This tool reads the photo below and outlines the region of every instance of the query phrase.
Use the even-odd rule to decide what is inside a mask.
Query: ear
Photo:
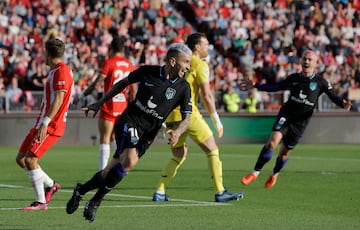
[[[175,57],[171,57],[170,59],[169,57],[169,63],[171,67],[174,67],[176,64],[176,58]]]

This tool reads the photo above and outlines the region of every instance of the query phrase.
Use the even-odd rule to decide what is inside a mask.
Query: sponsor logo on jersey
[[[169,89],[168,87],[165,93],[166,98],[169,100],[173,99],[176,93],[176,90],[172,88],[169,87]]]
[[[147,104],[148,107],[152,109],[156,108],[158,106],[150,100],[154,99],[153,98],[153,96],[151,96],[148,101]]]
[[[306,105],[313,106],[316,104],[306,99],[307,97],[307,95],[302,93],[304,92],[301,90],[300,89],[299,96],[300,97],[291,96],[291,98],[290,99],[298,103],[304,104]]]
[[[145,113],[150,115],[158,119],[162,120],[165,118],[159,114],[158,113],[155,109],[151,108],[152,107],[157,107],[157,105],[155,103],[151,102],[152,97],[148,100],[147,105],[148,106],[143,105],[138,99],[135,104],[135,105],[141,110]]]
[[[302,93],[304,92],[301,90],[300,89],[299,98],[304,99],[308,96],[307,95]]]

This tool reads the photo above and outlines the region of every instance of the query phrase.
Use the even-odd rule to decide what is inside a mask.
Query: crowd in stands
[[[4,109],[4,95],[8,95],[16,110],[25,109],[16,107],[17,102],[25,102],[30,105],[36,103],[30,92],[41,91],[48,68],[44,62],[44,41],[53,36],[63,39],[66,43],[65,62],[73,69],[77,94],[86,88],[96,75],[100,65],[106,56],[111,39],[117,35],[123,35],[128,37],[126,54],[135,66],[146,64],[162,64],[168,44],[175,42],[183,42],[189,34],[198,31],[206,33],[212,47],[208,61],[210,66],[212,87],[217,98],[217,106],[221,109],[227,110],[223,97],[228,91],[235,91],[239,96],[240,100],[238,108],[242,109],[249,92],[240,91],[237,83],[245,77],[261,82],[276,82],[301,69],[299,58],[303,50],[309,48],[315,50],[320,57],[319,73],[335,87],[339,95],[347,98],[349,89],[360,88],[360,0],[320,0],[316,1],[276,0],[148,0],[99,1],[89,0],[8,0],[0,2],[0,107]],[[271,99],[267,93],[252,92],[256,97],[258,102],[267,102]],[[87,100],[95,100],[102,91],[100,84],[93,96],[88,96]],[[280,95],[279,103],[284,99]]]

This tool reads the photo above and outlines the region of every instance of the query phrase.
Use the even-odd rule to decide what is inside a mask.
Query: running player
[[[264,165],[272,158],[274,151],[282,140],[282,144],[272,172],[265,183],[265,188],[269,188],[273,187],[277,180],[278,174],[288,161],[290,153],[298,143],[312,116],[313,112],[317,105],[320,94],[325,93],[337,106],[350,110],[352,105],[350,101],[337,97],[330,83],[316,73],[316,69],[318,62],[318,56],[313,50],[307,50],[303,53],[302,60],[302,72],[292,74],[279,83],[271,84],[262,84],[256,83],[254,86],[252,81],[248,80],[243,84],[249,88],[255,87],[260,90],[269,92],[273,92],[281,90],[290,90],[290,96],[288,101],[281,107],[274,124],[272,128],[272,132],[267,142],[262,149],[259,155],[253,171],[241,179],[242,185],[247,185],[256,179]]]
[[[71,69],[61,60],[65,50],[65,45],[63,41],[55,38],[51,38],[45,44],[46,51],[45,56],[46,64],[51,68],[47,76],[43,99],[38,117],[34,126],[25,138],[20,148],[16,158],[17,164],[26,171],[35,193],[36,200],[29,206],[22,208],[22,210],[47,210],[49,202],[56,191],[60,189],[60,184],[51,179],[41,168],[38,162],[45,153],[50,148],[57,142],[64,133],[66,125],[66,118],[68,109],[72,95],[72,91],[74,84],[73,75]],[[45,185],[47,187],[46,194],[44,190]]]
[[[223,126],[216,110],[214,99],[209,82],[209,69],[208,65],[204,59],[208,56],[209,44],[208,40],[205,34],[201,33],[193,33],[187,38],[186,43],[192,51],[191,64],[190,70],[185,77],[191,88],[192,96],[192,112],[188,129],[182,135],[176,145],[170,147],[173,155],[165,166],[161,174],[159,184],[157,189],[153,196],[153,202],[170,201],[165,192],[165,188],[169,184],[176,174],[178,169],[182,165],[186,158],[188,150],[186,139],[188,136],[197,144],[201,147],[207,157],[208,163],[208,168],[214,187],[216,202],[226,202],[232,200],[236,200],[243,197],[242,193],[234,194],[224,188],[222,174],[222,163],[219,157],[219,151],[212,132],[209,126],[204,119],[200,112],[198,104],[199,98],[201,93],[202,103],[210,116],[214,126],[218,133],[219,138],[223,136]],[[166,126],[169,130],[176,129],[181,119],[181,114],[179,109],[175,109],[169,116],[166,121]]]
[[[185,74],[190,68],[191,51],[186,45],[177,43],[170,46],[167,52],[166,59],[166,64],[163,66],[154,66],[144,65],[132,72],[127,77],[116,84],[113,87],[103,98],[96,103],[83,108],[87,116],[90,110],[95,111],[94,116],[105,101],[111,98],[130,84],[138,82],[139,86],[135,99],[128,106],[117,121],[114,127],[117,146],[117,149],[112,159],[106,167],[98,172],[89,180],[83,184],[78,183],[75,187],[72,196],[67,204],[66,211],[69,215],[76,211],[84,194],[93,189],[98,189],[95,195],[86,203],[83,214],[86,220],[93,221],[95,218],[96,212],[104,196],[114,188],[127,174],[130,170],[134,168],[138,161],[152,143],[163,123],[168,115],[175,107],[179,106],[183,119],[180,123],[177,129],[167,131],[169,138],[169,144],[174,145],[177,143],[179,137],[186,129],[189,123],[191,111],[191,93],[189,85],[183,78]]]
[[[98,83],[104,82],[104,92],[107,93],[111,88],[115,84],[126,77],[134,68],[131,62],[124,57],[124,53],[126,38],[122,36],[113,38],[109,48],[109,58],[105,60],[98,76],[91,84],[88,88],[74,98],[73,103],[77,104],[81,98],[92,93]],[[101,108],[98,120],[98,128],[100,136],[99,157],[99,170],[102,170],[107,164],[110,154],[110,142],[114,148],[116,148],[115,137],[113,131],[115,120],[124,110],[127,106],[128,103],[127,96],[128,91],[126,87],[124,90],[110,100],[106,101]],[[130,88],[129,101],[133,101],[136,91],[136,85],[131,83]]]

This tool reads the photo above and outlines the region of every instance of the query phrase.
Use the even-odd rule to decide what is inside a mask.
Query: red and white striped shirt
[[[44,88],[44,94],[43,99],[40,110],[40,113],[37,119],[35,126],[36,129],[39,129],[45,116],[46,116],[51,106],[54,101],[56,92],[59,91],[65,92],[64,98],[61,106],[56,114],[51,120],[48,126],[48,133],[58,136],[62,136],[64,134],[66,125],[66,119],[69,106],[72,97],[72,93],[74,86],[74,80],[72,71],[65,63],[61,62],[50,70],[48,74],[46,84]]]
[[[100,73],[106,76],[104,80],[104,90],[106,94],[112,87],[115,84],[119,81],[125,78],[130,72],[134,70],[134,67],[130,61],[123,57],[118,56],[114,56],[106,60],[105,60]],[[128,87],[121,92],[115,96],[111,99],[106,101],[101,108],[103,112],[116,117],[122,113],[127,106],[127,99],[126,95]]]

